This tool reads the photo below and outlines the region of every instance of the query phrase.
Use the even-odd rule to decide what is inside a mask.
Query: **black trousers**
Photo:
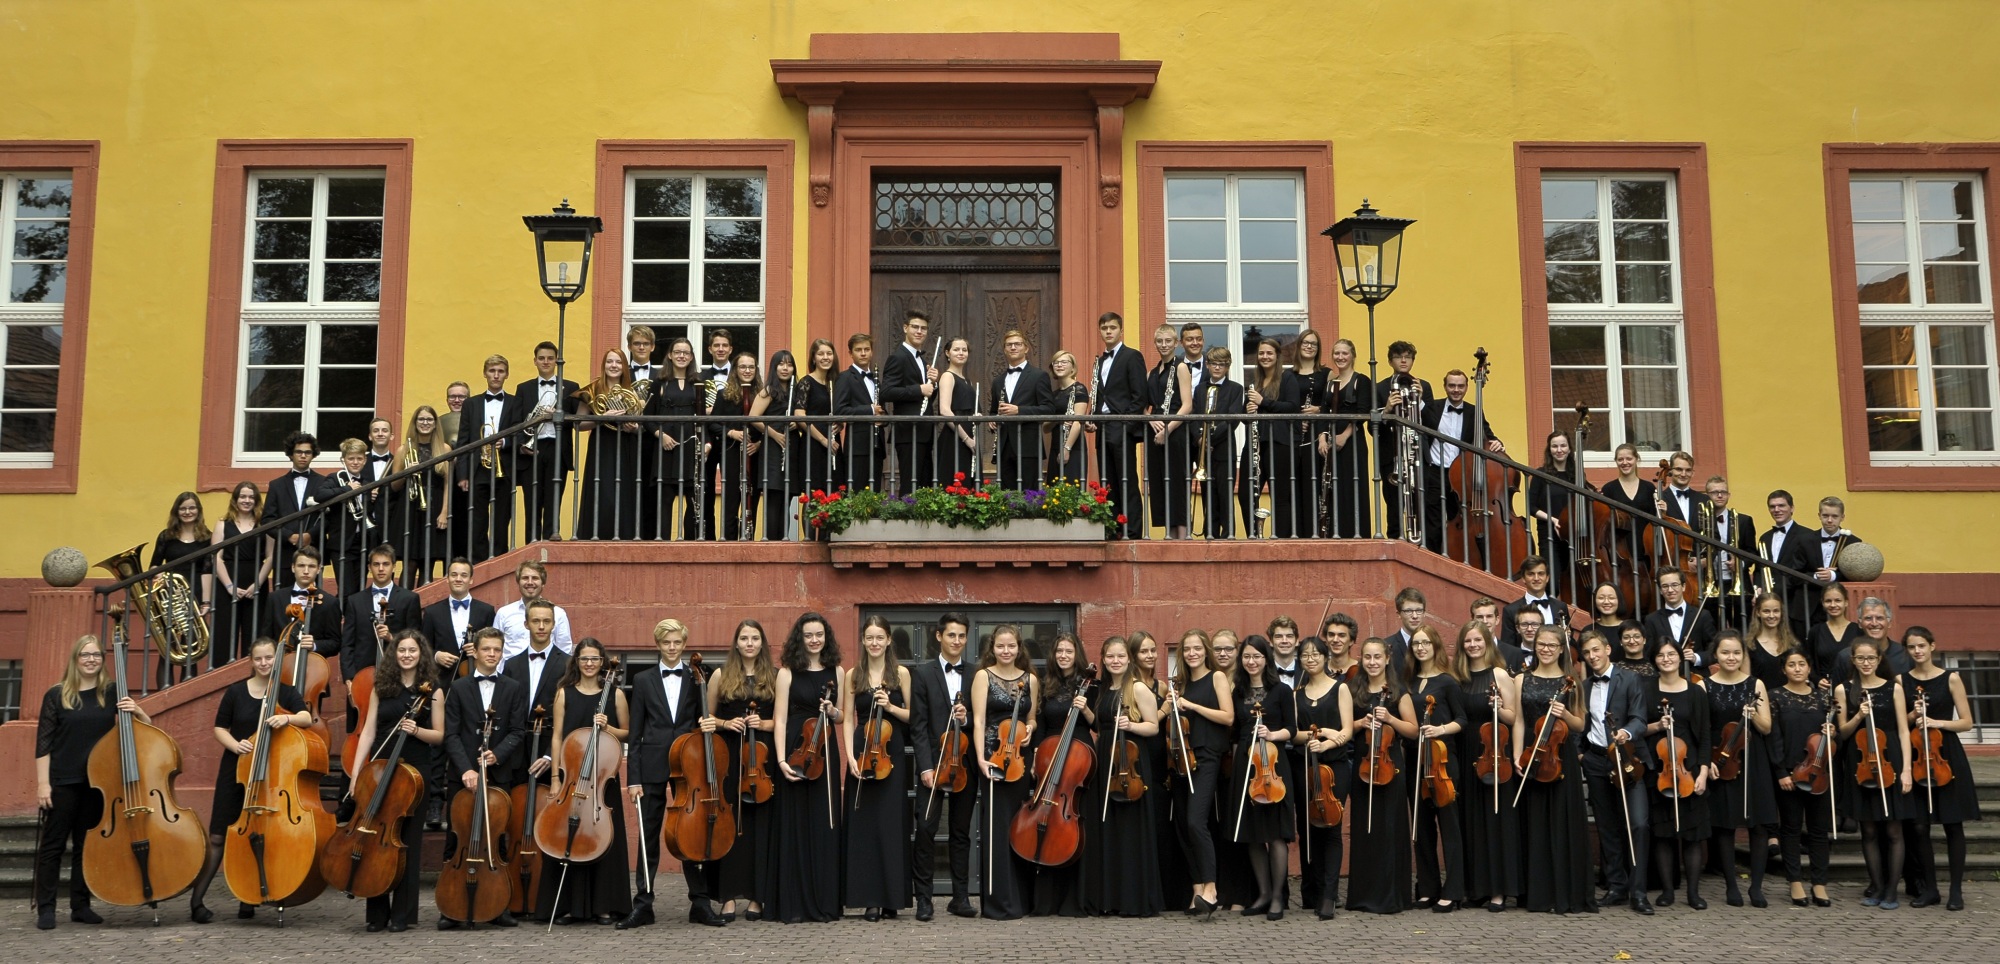
[[[1448,479],[1449,466],[1425,464],[1421,496],[1423,508],[1424,543],[1432,552],[1443,553],[1445,545],[1445,527],[1448,521],[1458,518],[1461,508],[1459,495],[1450,485]],[[1462,454],[1461,458],[1472,457]]]
[[[915,834],[911,850],[911,873],[915,898],[920,906],[933,900],[937,833],[940,821],[948,819],[948,854],[952,884],[952,899],[959,900],[968,898],[973,823],[978,797],[976,790],[968,780],[968,789],[955,793],[939,790],[934,805],[930,789],[917,784],[914,805]]]
[[[385,926],[392,923],[398,923],[406,926],[413,925],[417,920],[421,873],[422,869],[423,815],[420,811],[404,820],[400,836],[408,855],[404,874],[389,894],[366,899],[365,912],[367,924]]]
[[[513,518],[515,483],[509,478],[475,480],[470,489],[470,526],[468,532],[470,557],[473,562],[483,561],[511,550],[511,527]],[[502,457],[508,457],[512,453],[502,453]]]
[[[889,427],[892,449],[897,460],[899,493],[906,494],[917,488],[935,484],[934,425],[896,424]]]
[[[524,538],[529,542],[559,537],[561,504],[567,475],[557,457],[557,438],[535,439],[536,446],[532,455],[524,453],[519,461],[522,471],[520,486],[525,531]]]
[[[1650,843],[1649,809],[1646,789],[1642,786],[1624,788],[1624,814],[1619,811],[1619,789],[1613,783],[1608,757],[1587,746],[1582,761],[1590,807],[1597,827],[1600,863],[1608,892],[1619,896],[1639,897],[1645,894]],[[1625,832],[1627,819],[1632,832],[1629,850]]]
[[[103,797],[95,788],[86,783],[53,785],[51,789],[52,806],[46,815],[36,856],[35,901],[38,909],[53,909],[63,853],[66,845],[71,853],[69,892],[71,909],[90,906],[91,897],[83,871],[83,842],[102,817]]]
[[[644,783],[642,798],[642,832],[645,836],[652,865],[645,870],[647,886],[643,892],[634,894],[633,903],[635,910],[652,908],[654,897],[652,882],[657,875],[665,856],[664,847],[660,846],[668,785],[663,783]],[[712,861],[707,863],[683,862],[683,875],[691,905],[710,901],[719,888],[719,862]]]
[[[1196,749],[1195,754],[1195,769],[1192,775],[1193,789],[1189,791],[1184,780],[1175,782],[1175,812],[1187,861],[1189,877],[1195,884],[1214,883],[1217,879],[1216,849],[1210,825],[1221,766],[1220,753],[1209,749]]]
[[[1780,788],[1777,793],[1780,816],[1780,836],[1781,852],[1788,882],[1805,881],[1801,859],[1801,840],[1810,859],[1810,884],[1821,886],[1827,884],[1830,847],[1831,816],[1828,799],[1825,795],[1814,795],[1802,790],[1786,791]],[[1752,854],[1751,859],[1766,859],[1760,855]]]
[[[1107,422],[1100,425],[1097,434],[1100,481],[1109,491],[1109,496],[1118,512],[1128,520],[1118,531],[1121,538],[1135,539],[1144,537],[1144,514],[1136,449],[1145,427],[1142,423]]]
[[[1441,809],[1424,800],[1418,804],[1414,848],[1416,895],[1419,899],[1444,900],[1460,903],[1465,899],[1464,865],[1461,826],[1461,814],[1456,804]],[[1441,868],[1439,860],[1440,850],[1443,858]]]

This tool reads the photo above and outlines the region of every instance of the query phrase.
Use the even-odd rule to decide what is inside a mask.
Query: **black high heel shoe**
[[[190,919],[196,924],[206,924],[211,922],[216,914],[202,903],[197,903],[190,906]]]
[[[1335,919],[1336,914],[1336,901],[1330,898],[1320,900],[1317,912],[1318,919],[1323,921]]]
[[[1822,896],[1823,887],[1815,887],[1815,893],[1810,897],[1813,906],[1821,908],[1828,908],[1833,906],[1829,896]]]
[[[1194,909],[1190,912],[1195,916],[1207,920],[1212,918],[1218,906],[1216,903],[1198,895],[1194,899]]]

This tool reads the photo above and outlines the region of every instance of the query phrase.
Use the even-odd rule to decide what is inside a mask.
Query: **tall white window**
[[[1671,175],[1625,174],[1599,176],[1563,173],[1542,180],[1545,263],[1550,336],[1552,396],[1556,426],[1573,427],[1577,403],[1586,404],[1598,429],[1590,433],[1585,452],[1589,464],[1609,464],[1612,449],[1627,442],[1637,446],[1643,459],[1663,457],[1690,445],[1676,191]]]
[[[52,464],[70,225],[72,179],[65,174],[24,173],[17,175],[0,172],[0,466],[40,467]]]
[[[242,320],[237,456],[247,461],[283,462],[285,437],[293,431],[314,432],[325,452],[347,437],[364,438],[375,404],[385,180],[379,173],[260,173],[250,178]]]
[[[1274,171],[1236,174],[1213,173],[1170,174],[1165,180],[1167,287],[1168,320],[1177,327],[1190,321],[1203,325],[1206,347],[1229,346],[1239,373],[1253,367],[1255,343],[1261,337],[1277,338],[1283,345],[1281,354],[1289,364],[1291,345],[1307,323],[1303,212],[1304,186],[1301,174]]]
[[[1987,276],[1981,181],[1976,175],[1929,174],[1916,176],[1871,175],[1851,178],[1850,193],[1871,460],[1878,464],[1989,464],[1996,460],[1994,333],[1992,305]]]
[[[697,366],[710,363],[706,340],[718,327],[730,331],[734,352],[759,354],[761,371],[764,321],[766,183],[762,173],[720,172],[632,172],[627,179],[627,257],[623,266],[624,325],[647,324],[658,336],[655,360],[663,361],[673,338],[686,337],[694,344]]]

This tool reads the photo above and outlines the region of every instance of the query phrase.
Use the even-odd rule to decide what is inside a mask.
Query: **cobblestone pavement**
[[[282,930],[268,910],[249,923],[234,920],[232,902],[217,902],[218,920],[203,927],[187,922],[184,900],[162,910],[163,925],[154,927],[146,910],[97,906],[108,922],[100,926],[73,924],[61,913],[57,930],[40,933],[19,901],[0,920],[0,953],[7,964],[232,961],[287,964],[421,962],[669,961],[679,963],[758,960],[890,962],[918,959],[955,962],[996,940],[1009,942],[1008,961],[1261,962],[1363,960],[1390,962],[1475,961],[1796,962],[1991,962],[2000,928],[2000,882],[1969,884],[1967,910],[1876,911],[1859,906],[1860,884],[1835,884],[1833,909],[1794,908],[1778,880],[1769,910],[1726,907],[1719,893],[1706,893],[1711,909],[1695,913],[1679,902],[1647,920],[1624,910],[1566,917],[1510,912],[1409,913],[1388,917],[1344,913],[1329,923],[1294,908],[1284,922],[1218,916],[1212,923],[1196,923],[1177,915],[1147,920],[1035,920],[1004,923],[952,918],[939,900],[937,921],[920,925],[908,917],[869,924],[856,915],[836,924],[790,926],[739,921],[721,929],[695,927],[679,915],[662,914],[662,923],[625,933],[594,925],[559,927],[550,935],[539,926],[439,933],[428,892],[424,895],[419,928],[400,934],[365,934],[361,903],[335,894],[291,911]],[[680,880],[661,877],[660,907],[682,909]]]

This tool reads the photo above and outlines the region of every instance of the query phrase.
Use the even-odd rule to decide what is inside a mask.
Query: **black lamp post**
[[[602,221],[599,217],[579,215],[565,200],[549,214],[524,216],[524,222],[535,238],[540,285],[549,299],[558,305],[557,369],[556,382],[559,389],[564,383],[567,305],[581,298],[586,289],[594,236],[602,230]],[[557,465],[561,464],[564,433],[562,429],[568,400],[559,398],[550,417],[556,429]]]
[[[1352,300],[1365,306],[1368,312],[1369,368],[1372,388],[1378,384],[1375,308],[1398,288],[1403,231],[1414,223],[1414,219],[1382,217],[1364,198],[1363,205],[1353,213],[1321,233],[1333,239],[1339,264],[1343,294]],[[1381,418],[1378,393],[1370,401],[1370,434],[1375,434]],[[1375,537],[1383,536],[1381,504],[1378,499],[1375,517]]]

